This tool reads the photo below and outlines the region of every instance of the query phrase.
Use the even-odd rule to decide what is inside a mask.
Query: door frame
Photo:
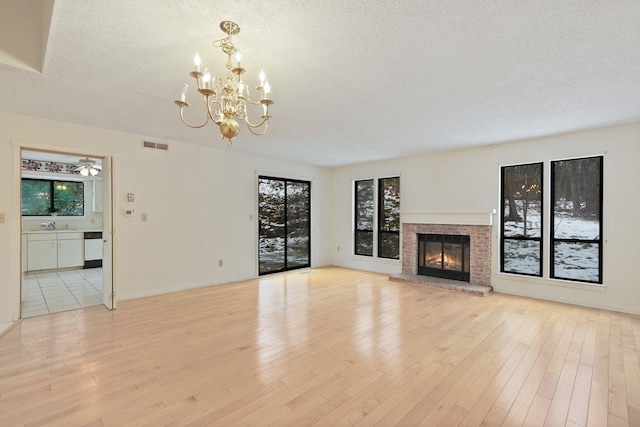
[[[111,303],[111,308],[107,304],[106,298],[103,298],[103,304],[109,309],[116,308],[115,292],[116,288],[116,283],[114,275],[114,253],[115,249],[114,234],[114,213],[113,198],[115,182],[113,164],[113,154],[96,150],[73,147],[53,146],[18,140],[12,140],[14,173],[13,214],[17,225],[14,229],[14,242],[19,242],[16,246],[19,262],[15,263],[16,267],[18,288],[17,297],[17,316],[11,316],[17,319],[22,319],[22,248],[22,219],[21,208],[22,150],[39,152],[105,159],[110,167],[107,174],[109,181],[108,190],[110,194],[107,200],[103,200],[103,237],[105,252],[104,257],[109,257],[110,265],[108,273],[103,268],[103,294],[108,293]],[[107,216],[104,213],[108,209]]]
[[[256,269],[258,277],[272,274],[285,273],[294,270],[307,268],[311,268],[312,264],[312,236],[313,232],[312,219],[312,201],[313,179],[298,178],[294,178],[283,176],[278,176],[278,174],[266,174],[256,173],[256,250],[257,254],[256,261]],[[284,181],[285,185],[285,199],[286,197],[286,186],[287,182],[305,183],[309,185],[308,205],[309,221],[308,261],[308,265],[287,268],[287,247],[286,243],[287,235],[287,223],[284,224],[285,242],[285,268],[277,271],[261,273],[260,270],[260,208],[259,204],[260,194],[260,179],[268,179],[280,181]],[[286,198],[285,201],[285,218],[287,214],[286,211]]]

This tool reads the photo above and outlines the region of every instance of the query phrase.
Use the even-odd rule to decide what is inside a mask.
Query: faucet
[[[41,223],[41,227],[44,227],[48,229],[51,228],[52,230],[56,230],[56,222],[43,222],[45,223]]]

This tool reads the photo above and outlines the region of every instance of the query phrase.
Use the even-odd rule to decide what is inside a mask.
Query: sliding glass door
[[[297,180],[260,176],[258,184],[259,226],[259,271],[260,275],[302,268],[310,266],[310,182]]]

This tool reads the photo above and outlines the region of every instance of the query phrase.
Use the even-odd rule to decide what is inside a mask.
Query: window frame
[[[58,211],[55,204],[54,189],[56,183],[63,183],[82,184],[82,213],[79,215],[56,215],[59,217],[73,218],[86,217],[86,199],[85,195],[86,187],[86,182],[82,180],[49,179],[42,178],[21,177],[21,216],[32,218],[53,216],[50,213]],[[29,214],[24,214],[22,211],[22,192],[23,194],[22,186],[25,181],[35,181],[48,183],[49,187],[50,201],[48,210],[50,211],[46,214],[37,214],[33,215]]]
[[[377,192],[378,196],[377,201],[377,228],[377,250],[378,258],[386,259],[399,260],[400,258],[400,214],[398,209],[398,230],[384,230],[382,218],[385,218],[385,198],[383,193],[384,189],[383,182],[387,180],[398,180],[398,197],[400,197],[400,175],[396,176],[378,178],[378,185]],[[396,235],[398,242],[398,253],[396,257],[383,256],[383,240],[381,237],[386,234],[387,235]],[[400,205],[400,200],[397,204]]]
[[[397,174],[374,178],[352,179],[353,184],[352,187],[353,194],[352,199],[353,206],[352,213],[352,255],[357,256],[363,256],[382,260],[399,261],[401,257],[401,225],[399,217],[399,224],[398,231],[390,231],[382,230],[380,224],[380,219],[383,212],[383,205],[384,199],[381,193],[381,181],[388,179],[399,179],[399,195],[400,193],[400,186],[401,174]],[[369,182],[373,185],[372,196],[373,210],[372,229],[358,229],[358,183]],[[394,258],[381,256],[380,237],[382,233],[398,233],[398,256]],[[371,239],[372,243],[371,254],[366,254],[358,253],[358,232],[371,233]]]
[[[544,271],[544,221],[545,213],[544,162],[533,162],[529,163],[523,163],[500,166],[500,219],[500,273],[521,275],[531,277],[543,277]],[[541,193],[540,200],[540,237],[509,236],[505,236],[505,227],[506,223],[505,216],[505,190],[506,172],[507,168],[512,168],[522,166],[533,166],[537,164],[540,168],[540,189]],[[535,274],[512,271],[505,271],[505,240],[526,241],[535,241],[539,242],[539,274]]]
[[[375,252],[375,233],[374,233],[376,221],[376,211],[375,207],[376,201],[375,180],[371,178],[369,179],[354,180],[354,187],[353,185],[354,193],[354,210],[353,219],[354,223],[353,246],[353,251],[354,255],[361,256],[373,257]],[[372,202],[374,206],[371,224],[371,229],[362,229],[358,228],[358,217],[359,219],[358,204],[359,201],[358,196],[358,183],[370,182],[373,187],[372,196]],[[363,232],[370,234],[372,245],[370,254],[366,253],[358,253],[358,234]]]
[[[549,262],[549,278],[553,280],[558,280],[589,284],[602,285],[603,281],[603,215],[604,207],[603,203],[604,189],[604,155],[589,156],[552,160],[550,163],[550,185],[551,189],[550,196],[550,222],[552,225],[549,230],[550,241]],[[554,232],[555,217],[556,185],[555,179],[556,177],[555,164],[561,162],[568,162],[589,159],[600,159],[599,170],[599,234],[598,239],[576,239],[554,238]],[[568,243],[589,243],[598,245],[598,281],[593,281],[573,278],[557,277],[555,273],[555,242]]]

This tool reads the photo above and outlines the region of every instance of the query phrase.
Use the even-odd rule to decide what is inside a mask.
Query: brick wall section
[[[470,283],[479,285],[490,286],[491,278],[491,226],[487,225],[453,225],[431,224],[402,223],[402,274],[417,275],[417,234],[435,234],[466,235],[470,235]]]

